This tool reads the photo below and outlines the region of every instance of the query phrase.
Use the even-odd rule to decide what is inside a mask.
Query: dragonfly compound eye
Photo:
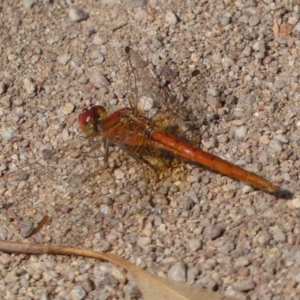
[[[82,112],[78,117],[78,121],[82,132],[88,136],[92,134],[94,130],[93,118],[94,114],[93,110],[85,108]]]
[[[83,133],[89,136],[96,133],[97,129],[97,125],[100,119],[100,121],[106,117],[107,113],[104,107],[102,106],[94,106],[89,109],[85,108],[82,112],[78,117],[78,121],[81,129]]]

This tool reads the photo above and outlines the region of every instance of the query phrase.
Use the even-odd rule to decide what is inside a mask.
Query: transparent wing
[[[184,81],[175,80],[179,78],[178,73],[172,70],[167,66],[164,67],[161,73],[164,79],[163,81],[135,51],[126,46],[125,51],[127,57],[128,69],[127,94],[129,104],[135,114],[140,116],[145,115],[151,119],[152,127],[162,131],[168,132],[176,135],[181,138],[184,137],[189,130],[196,130],[200,128],[203,122],[204,116],[203,112],[206,107],[206,89],[204,77],[197,69],[186,76]],[[189,139],[191,139],[193,134],[189,133]],[[172,84],[166,85],[167,82]]]
[[[158,78],[156,78],[154,73],[152,74],[146,62],[133,50],[129,47],[125,47],[125,52],[127,56],[128,68],[127,91],[127,95],[130,106],[135,112],[141,114],[145,111],[149,110],[154,107],[159,107],[161,104],[166,102],[167,96]]]

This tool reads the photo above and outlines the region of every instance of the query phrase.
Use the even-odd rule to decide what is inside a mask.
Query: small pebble
[[[108,215],[110,211],[110,207],[108,205],[102,204],[100,206],[100,212],[105,215]]]
[[[297,197],[293,199],[289,202],[291,202],[291,206],[293,206],[295,208],[300,208],[300,197]]]
[[[61,134],[61,136],[63,140],[63,141],[67,141],[69,138],[69,133],[67,129],[64,129]]]
[[[114,175],[117,180],[120,180],[124,178],[125,176],[124,172],[122,170],[118,169],[117,168],[114,172]]]
[[[86,292],[83,288],[82,286],[76,286],[70,291],[69,296],[69,298],[72,300],[83,300],[86,296]]]
[[[75,108],[75,105],[74,104],[69,102],[70,103],[68,103],[62,107],[61,112],[65,115],[67,115],[73,112]]]
[[[14,54],[9,54],[8,56],[8,60],[11,61],[15,60],[19,57]]]
[[[2,107],[6,107],[6,108],[11,106],[12,99],[10,98],[12,97],[7,96],[3,96],[5,97],[0,98],[0,105],[1,103]]]
[[[224,254],[228,254],[229,253],[236,248],[235,247],[235,246],[233,242],[229,241],[227,242],[226,242],[219,248],[219,252]]]
[[[57,61],[62,65],[66,65],[71,59],[71,56],[65,53],[66,54],[61,55],[57,57]]]
[[[13,107],[19,107],[23,105],[24,103],[23,97],[22,99],[21,97],[19,98],[13,99],[12,104]]]
[[[31,9],[36,2],[36,0],[23,0],[23,8],[26,9]]]
[[[81,285],[86,292],[88,293],[94,290],[95,290],[95,285],[93,281],[89,279],[86,279],[82,281],[81,284]]]
[[[182,202],[182,206],[185,211],[187,211],[191,209],[193,205],[194,201],[189,197],[188,198],[184,198]]]
[[[266,50],[264,41],[260,40],[255,43],[254,44],[252,48],[256,51],[263,52],[267,51]]]
[[[151,238],[149,237],[140,237],[138,240],[137,244],[141,247],[144,248],[144,247],[149,245],[151,242]]]
[[[179,19],[176,14],[172,11],[167,11],[166,16],[165,14],[165,18],[166,22],[172,25],[176,25],[178,23]]]
[[[268,145],[270,141],[268,137],[269,136],[264,135],[260,137],[259,140],[260,142],[266,145]]]
[[[93,51],[90,55],[90,57],[94,60],[94,64],[97,65],[101,65],[104,60],[104,56],[98,51]]]
[[[225,230],[222,226],[213,224],[211,224],[207,226],[204,231],[204,236],[208,239],[213,240],[221,236],[222,236],[225,231]]]
[[[285,87],[288,83],[289,80],[291,76],[290,72],[284,72],[286,73],[282,73],[275,78],[274,84],[274,88],[277,89],[281,89]]]
[[[251,26],[255,26],[259,24],[260,22],[260,17],[257,15],[252,15],[249,19],[249,25]]]
[[[282,151],[282,142],[276,139],[272,139],[269,144],[268,146],[273,150],[277,152],[277,153],[281,153]]]
[[[7,265],[13,260],[9,254],[4,253],[0,255],[0,261],[2,265]]]
[[[7,228],[4,226],[0,226],[0,238],[1,240],[5,240],[7,239],[8,231],[7,233]]]
[[[237,272],[238,276],[247,277],[250,275],[250,271],[249,268],[243,267],[239,267],[241,268],[238,268]]]
[[[207,92],[214,97],[218,97],[220,94],[220,90],[216,88],[207,88]]]
[[[241,138],[245,137],[245,136],[247,132],[247,128],[244,126],[240,126],[242,127],[237,127],[233,128],[233,131],[236,138]]]
[[[199,250],[201,247],[201,241],[198,239],[193,239],[188,242],[188,246],[190,250],[190,251],[194,252]]]
[[[94,86],[99,89],[104,87],[108,87],[110,84],[104,75],[102,75],[98,70],[97,72],[96,70],[92,72],[90,77],[90,81],[93,85]]]
[[[10,271],[4,278],[4,281],[8,284],[16,283],[19,279],[19,276],[18,278],[16,270],[14,270]]]
[[[107,39],[101,35],[100,34],[96,34],[93,38],[93,39],[92,43],[96,45],[100,46],[106,43],[107,41]]]
[[[235,268],[239,268],[241,267],[248,266],[250,263],[249,259],[248,259],[245,257],[240,257],[235,261],[234,266]]]
[[[116,267],[112,267],[110,271],[111,274],[113,278],[114,278],[119,282],[122,284],[125,284],[127,280],[126,274],[118,268]]]
[[[25,78],[23,82],[24,82],[24,87],[26,91],[28,94],[32,94],[34,93],[36,89],[36,85],[30,80],[32,79]]]
[[[222,54],[219,52],[217,52],[213,54],[211,58],[213,63],[218,64],[220,64],[222,61]]]
[[[286,241],[286,237],[284,233],[280,228],[276,227],[273,232],[273,237],[275,241],[280,242],[284,242]]]
[[[197,277],[199,273],[199,268],[197,267],[190,267],[189,269],[188,267],[187,274],[187,283],[190,285],[192,285]]]
[[[168,277],[171,281],[172,280],[179,282],[185,282],[186,280],[186,267],[184,263],[182,262],[178,262],[169,269],[168,273]]]
[[[247,45],[242,52],[242,55],[245,57],[247,57],[251,55],[251,51],[252,51],[250,46]]]
[[[240,281],[235,283],[233,286],[236,291],[243,292],[249,291],[254,289],[255,286],[252,280],[247,280],[243,281]]]
[[[69,17],[72,22],[79,22],[88,19],[89,15],[85,11],[80,8],[76,6],[72,6],[69,10]]]
[[[22,221],[19,223],[20,231],[21,235],[25,238],[29,237],[33,232],[34,228],[33,223],[31,222],[26,222]]]
[[[13,138],[15,136],[15,132],[12,128],[8,128],[1,131],[1,137],[4,139],[8,139],[8,140]]]

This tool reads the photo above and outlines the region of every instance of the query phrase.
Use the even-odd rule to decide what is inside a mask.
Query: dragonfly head
[[[90,108],[84,108],[82,112],[82,113],[79,114],[78,119],[79,124],[82,131],[85,135],[90,136],[96,135],[101,127],[102,120],[107,116],[107,112],[105,108],[102,106],[97,105]]]

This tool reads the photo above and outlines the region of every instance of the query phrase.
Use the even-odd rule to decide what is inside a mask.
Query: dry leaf
[[[75,248],[44,245],[30,244],[4,241],[0,240],[0,251],[22,254],[33,254],[37,255],[41,254],[64,255],[73,255],[99,259],[108,261],[124,268],[134,280],[141,291],[145,300],[205,300],[235,300],[232,298],[226,297],[213,292],[210,292],[196,286],[189,286],[185,284],[161,278],[151,274],[144,270],[117,256],[110,254],[99,253],[88,250]]]

